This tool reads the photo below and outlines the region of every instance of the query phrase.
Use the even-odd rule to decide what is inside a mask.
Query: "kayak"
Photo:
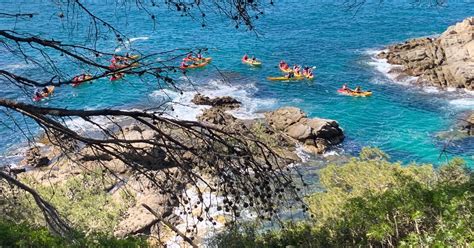
[[[52,95],[53,91],[54,93],[55,86],[47,86],[46,88],[48,89],[48,93],[46,94],[41,94],[41,96],[36,96],[36,94],[33,98],[33,102],[34,101],[36,102],[41,100],[47,98]]]
[[[207,63],[211,62],[212,58],[210,57],[204,58],[204,57],[200,59],[198,58],[194,58],[195,57],[191,58],[185,58],[182,60],[186,62],[188,61],[203,62],[207,62]]]
[[[89,80],[92,78],[92,75],[87,74],[83,76],[85,77],[84,78],[83,80],[79,80],[78,78],[79,76],[74,77],[72,81],[73,82],[72,85],[74,87],[76,87],[84,82],[84,81]]]
[[[302,76],[297,76],[290,78],[289,78],[285,76],[281,76],[279,77],[267,77],[268,80],[273,81],[288,81],[303,80],[306,78]]]
[[[365,97],[370,96],[372,95],[372,91],[364,91],[359,93],[352,90],[350,90],[338,89],[337,91],[338,93],[350,96],[359,97]]]
[[[205,66],[210,62],[207,61],[203,61],[205,62],[202,62],[198,64],[193,64],[186,66],[180,66],[180,69],[184,69],[182,70],[188,69],[201,68]]]
[[[242,62],[252,66],[261,66],[262,64],[262,62],[257,60],[254,61],[250,59],[244,60],[242,58]]]
[[[131,60],[136,60],[140,58],[140,55],[130,55],[127,57],[125,57]]]

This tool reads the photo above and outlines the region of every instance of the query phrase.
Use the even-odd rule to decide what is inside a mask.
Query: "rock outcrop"
[[[304,145],[304,148],[307,152],[319,154],[323,153],[332,145],[340,144],[344,138],[343,132],[336,121],[332,120],[317,118],[308,118],[304,112],[297,108],[291,107],[285,107],[272,112],[266,113],[265,116],[267,123],[277,130],[286,134]]]
[[[455,25],[450,27],[437,38],[420,38],[411,40],[388,47],[388,51],[378,54],[379,58],[387,59],[388,64],[403,65],[403,73],[412,76],[418,77],[417,82],[422,85],[436,86],[442,88],[452,87],[457,88],[464,88],[470,90],[474,90],[474,17],[470,17]]]
[[[227,96],[213,98],[197,93],[191,101],[193,103],[197,105],[206,105],[227,109],[232,109],[240,107],[241,103],[241,102],[231,97]]]
[[[272,140],[272,143],[277,143],[276,146],[287,149],[288,147],[294,148],[298,143],[302,144],[306,152],[317,154],[323,154],[330,146],[339,144],[343,141],[344,135],[337,122],[332,120],[317,118],[308,118],[306,114],[300,109],[293,107],[284,107],[272,112],[266,112],[264,120],[255,120],[245,122],[236,118],[222,109],[218,108],[211,108],[204,111],[198,118],[198,121],[217,126],[224,130],[241,133],[248,133],[255,132],[255,126],[259,124],[259,135]]]

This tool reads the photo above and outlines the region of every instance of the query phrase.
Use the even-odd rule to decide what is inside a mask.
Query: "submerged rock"
[[[390,46],[387,52],[381,52],[377,57],[387,59],[388,63],[403,66],[403,73],[412,76],[419,77],[417,83],[424,85],[436,86],[444,89],[448,87],[463,88],[470,90],[474,90],[474,17],[469,17],[463,21],[449,28],[437,38],[420,38],[407,41],[403,43]]]

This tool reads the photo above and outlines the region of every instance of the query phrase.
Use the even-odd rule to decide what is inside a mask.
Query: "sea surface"
[[[52,98],[36,105],[73,109],[86,108],[142,109],[159,106],[164,101],[170,101],[170,117],[193,120],[203,108],[189,103],[196,91],[211,96],[232,96],[243,102],[243,107],[233,113],[240,118],[257,118],[264,112],[283,106],[297,106],[311,116],[338,120],[346,135],[346,140],[330,154],[355,155],[365,146],[378,147],[390,155],[393,161],[440,164],[455,156],[463,157],[473,167],[474,139],[452,140],[438,137],[438,133],[450,130],[458,117],[468,110],[474,110],[474,93],[457,91],[441,92],[434,88],[422,89],[392,79],[387,73],[391,66],[373,57],[387,45],[422,36],[436,36],[448,27],[474,14],[474,1],[449,1],[445,7],[415,5],[410,1],[397,1],[369,2],[357,9],[350,9],[341,1],[310,1],[282,0],[264,8],[265,15],[255,21],[256,31],[249,31],[242,27],[236,28],[228,19],[211,13],[206,16],[206,27],[201,27],[200,19],[193,20],[163,6],[156,10],[156,23],[151,22],[149,17],[132,5],[124,7],[108,1],[84,1],[87,6],[121,29],[128,38],[126,47],[117,46],[116,42],[105,34],[96,44],[102,51],[122,53],[134,49],[146,54],[181,48],[209,47],[205,55],[213,57],[212,66],[187,73],[190,80],[178,74],[173,75],[182,91],[166,86],[151,78],[128,77],[124,80],[112,82],[106,79],[74,88],[67,86],[57,88]],[[61,11],[50,1],[0,1],[0,8],[10,12],[18,11],[37,13],[31,21],[0,19],[0,28],[34,33],[66,42],[87,42],[90,37],[84,34],[91,27],[88,19],[80,15],[69,21],[62,22],[56,17]],[[24,142],[38,132],[36,125],[30,121],[17,118],[15,123],[8,116],[19,117],[15,113],[0,108],[0,165],[17,161]],[[281,75],[276,65],[283,59],[291,64],[315,66],[316,80],[290,83],[266,81],[266,77]],[[43,73],[35,65],[9,56],[0,56],[0,68],[39,79],[45,79]],[[0,97],[31,103],[30,96],[1,78]],[[355,98],[339,95],[335,92],[344,82],[353,87],[359,85],[374,92],[371,98]],[[52,54],[52,59],[61,65],[69,76],[84,71],[62,56]],[[262,68],[252,68],[240,62],[243,53],[254,55],[263,62]],[[64,122],[78,129],[86,130],[79,119],[71,119]],[[0,53],[5,54],[5,49],[0,46]]]

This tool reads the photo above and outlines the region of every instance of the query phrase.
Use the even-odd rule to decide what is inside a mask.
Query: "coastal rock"
[[[41,154],[40,148],[35,146],[26,151],[24,160],[19,164],[24,165],[26,165],[34,167],[44,167],[49,165],[50,160],[48,157]]]
[[[228,109],[232,109],[240,107],[241,103],[241,102],[229,96],[225,96],[221,97],[211,98],[198,93],[194,97],[191,101],[193,103],[197,105],[206,105],[210,106],[223,108]]]
[[[227,113],[221,109],[219,108],[212,108],[204,110],[202,114],[197,117],[198,121],[210,124],[217,125],[224,125],[229,124],[235,121],[236,119],[235,117]]]
[[[282,131],[286,131],[288,127],[300,121],[301,119],[306,117],[306,116],[303,111],[297,108],[293,107],[284,107],[272,112],[265,113],[265,118],[268,124],[272,126],[276,129]]]
[[[418,77],[417,83],[423,85],[436,86],[444,89],[448,87],[463,88],[470,90],[474,90],[474,17],[470,17],[455,25],[450,27],[437,38],[420,38],[411,40],[388,47],[388,51],[379,53],[378,58],[387,59],[387,63],[404,66],[403,73],[412,76]]]
[[[236,118],[221,108],[214,107],[209,109],[204,110],[202,114],[198,117],[198,121],[217,126],[226,131],[244,134],[251,133],[261,140],[264,141],[274,147],[282,148],[294,152],[295,145],[300,143],[307,152],[318,154],[324,153],[330,146],[339,144],[343,141],[344,137],[343,133],[336,121],[332,120],[317,118],[308,118],[301,109],[293,107],[285,107],[264,114],[265,118],[262,120],[256,120],[245,122]],[[290,154],[282,151],[281,154],[285,154],[283,157],[291,158]]]
[[[465,122],[462,126],[462,130],[466,132],[466,134],[470,136],[474,136],[474,113],[471,113],[465,121]]]
[[[338,144],[342,142],[344,138],[343,132],[336,121],[332,120],[317,118],[308,118],[304,112],[297,108],[291,107],[284,107],[272,112],[266,113],[265,116],[267,123],[277,130],[282,132],[301,143],[305,145],[303,147],[307,152],[321,154],[327,150],[329,146]]]

